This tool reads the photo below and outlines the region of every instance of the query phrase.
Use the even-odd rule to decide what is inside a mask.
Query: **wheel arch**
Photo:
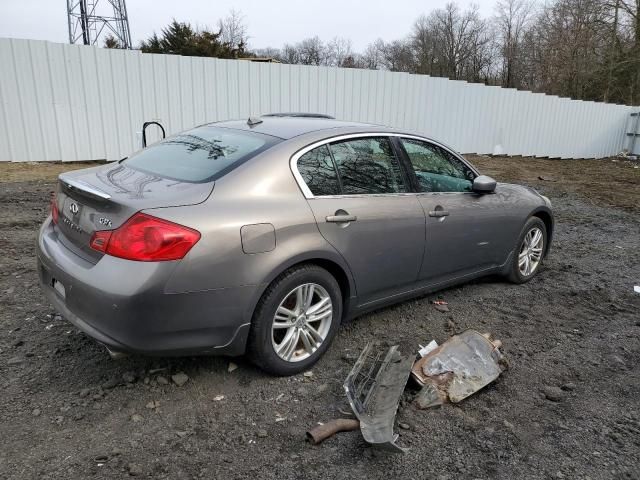
[[[356,296],[356,286],[349,268],[341,257],[322,251],[317,251],[293,257],[282,263],[272,270],[261,285],[257,292],[254,300],[248,313],[248,318],[252,321],[257,304],[264,293],[273,282],[277,278],[286,271],[294,267],[305,264],[315,264],[328,271],[337,281],[341,291],[343,307],[343,319],[349,312],[352,304],[351,299]]]

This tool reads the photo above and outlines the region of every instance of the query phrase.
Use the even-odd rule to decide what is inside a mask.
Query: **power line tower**
[[[131,49],[132,45],[125,0],[67,0],[69,39],[71,44],[81,43],[87,45],[97,45],[103,33],[111,33],[115,38],[120,48]]]

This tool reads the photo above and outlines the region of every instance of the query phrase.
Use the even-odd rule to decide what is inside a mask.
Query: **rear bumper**
[[[244,353],[254,301],[260,286],[246,286],[194,292],[165,293],[165,286],[174,272],[176,262],[136,262],[105,256],[95,264],[86,261],[64,247],[57,239],[57,231],[47,218],[39,233],[37,247],[38,272],[42,289],[55,308],[69,321],[82,331],[113,350],[154,355],[216,354],[225,355],[240,355]],[[52,286],[54,278],[64,286],[64,296]]]

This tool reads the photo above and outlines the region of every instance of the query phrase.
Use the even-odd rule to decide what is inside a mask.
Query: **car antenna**
[[[257,125],[263,122],[263,120],[259,117],[254,117],[250,116],[247,121],[247,125],[251,127],[255,125]]]

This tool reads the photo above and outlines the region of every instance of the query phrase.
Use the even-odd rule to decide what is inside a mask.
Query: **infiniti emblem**
[[[76,203],[72,202],[69,206],[69,209],[73,215],[77,214],[79,210],[78,206]]]

